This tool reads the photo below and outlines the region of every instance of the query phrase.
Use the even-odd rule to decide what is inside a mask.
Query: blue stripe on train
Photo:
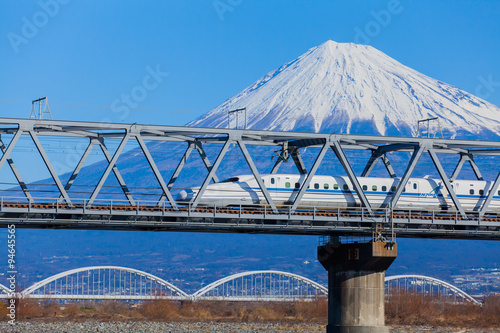
[[[336,190],[314,189],[306,189],[306,193],[317,193],[340,194],[350,194],[355,195],[356,193],[355,191],[345,190]],[[400,195],[409,197],[428,198],[443,197],[442,193],[436,196],[425,193],[412,193],[404,192]],[[292,188],[268,188],[267,187],[268,191],[281,192],[298,192],[300,189]],[[457,198],[482,199],[486,199],[486,195],[469,195],[457,194]],[[368,191],[364,194],[381,195],[387,196],[388,194],[393,192]],[[493,199],[500,199],[500,196],[493,196]],[[260,190],[260,188],[250,188],[253,190]],[[446,198],[451,198],[448,194]]]

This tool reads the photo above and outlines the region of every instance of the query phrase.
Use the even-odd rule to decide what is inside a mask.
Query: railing
[[[178,202],[177,210],[166,202],[159,206],[156,201],[137,201],[132,206],[127,200],[111,199],[99,199],[90,204],[88,199],[72,199],[72,205],[60,202],[60,198],[48,198],[44,197],[28,199],[24,197],[0,197],[0,212],[15,211],[24,211],[28,213],[38,213],[42,211],[61,213],[73,212],[77,214],[93,214],[128,215],[132,213],[138,215],[176,215],[194,217],[202,215],[216,217],[226,216],[237,217],[246,217],[253,216],[266,219],[290,219],[338,221],[352,219],[362,222],[388,222],[392,220],[396,223],[410,223],[417,220],[423,223],[433,224],[452,221],[456,224],[478,224],[490,222],[500,223],[500,215],[496,213],[487,213],[481,217],[478,211],[466,212],[467,219],[463,218],[457,211],[435,210],[429,210],[395,209],[391,212],[390,208],[374,209],[370,215],[365,208],[357,207],[339,207],[335,208],[315,207],[303,207],[293,210],[291,205],[285,205],[277,206],[277,212],[273,211],[269,205],[231,205],[227,206],[207,205],[199,205],[193,208],[192,204]]]

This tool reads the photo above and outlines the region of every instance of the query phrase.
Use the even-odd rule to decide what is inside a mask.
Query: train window
[[[275,184],[275,178],[271,178],[271,184]]]
[[[402,192],[406,192],[406,187],[404,187]]]
[[[474,193],[474,189],[470,189],[470,191],[469,191],[472,196]]]
[[[377,191],[377,186],[375,185],[372,186],[372,191]]]
[[[416,191],[417,187],[417,183],[414,183],[413,185],[413,189],[415,189]]]
[[[286,188],[290,188],[290,182],[286,182],[285,185]]]
[[[319,189],[319,184],[317,183],[315,183],[314,186],[315,189]]]
[[[391,192],[395,192],[396,191],[396,187],[395,186],[391,186]]]
[[[479,191],[479,195],[484,195],[484,190],[480,189]]]
[[[367,185],[363,185],[363,187],[362,187],[365,192],[367,189]]]
[[[500,189],[498,192],[498,195],[500,195]]]
[[[300,188],[300,183],[296,182],[295,184],[295,188],[298,189]]]
[[[382,186],[382,191],[385,192],[387,191],[387,187],[386,186]]]
[[[336,191],[339,187],[338,184],[334,184],[333,187]],[[499,190],[499,194],[500,196],[500,192]]]
[[[349,190],[349,188],[347,184],[344,184],[343,186],[343,190]]]

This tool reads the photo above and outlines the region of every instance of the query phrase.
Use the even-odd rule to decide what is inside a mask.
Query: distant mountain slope
[[[500,108],[460,89],[422,74],[400,63],[374,48],[369,46],[329,41],[311,49],[296,59],[269,73],[241,92],[216,108],[188,124],[188,126],[227,128],[227,111],[243,107],[247,107],[248,128],[269,130],[394,135],[413,136],[417,131],[417,120],[438,116],[442,128],[447,137],[468,137],[480,135],[493,136],[500,135]]]

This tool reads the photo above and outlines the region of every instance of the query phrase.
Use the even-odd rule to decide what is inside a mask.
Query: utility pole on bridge
[[[47,114],[52,121],[52,116],[50,110],[47,97],[43,97],[32,101],[32,108],[30,114],[29,119],[43,119],[44,115]],[[44,106],[42,110],[42,107],[42,102],[44,102]],[[38,112],[37,112],[36,108],[37,109],[36,105],[38,105]]]

